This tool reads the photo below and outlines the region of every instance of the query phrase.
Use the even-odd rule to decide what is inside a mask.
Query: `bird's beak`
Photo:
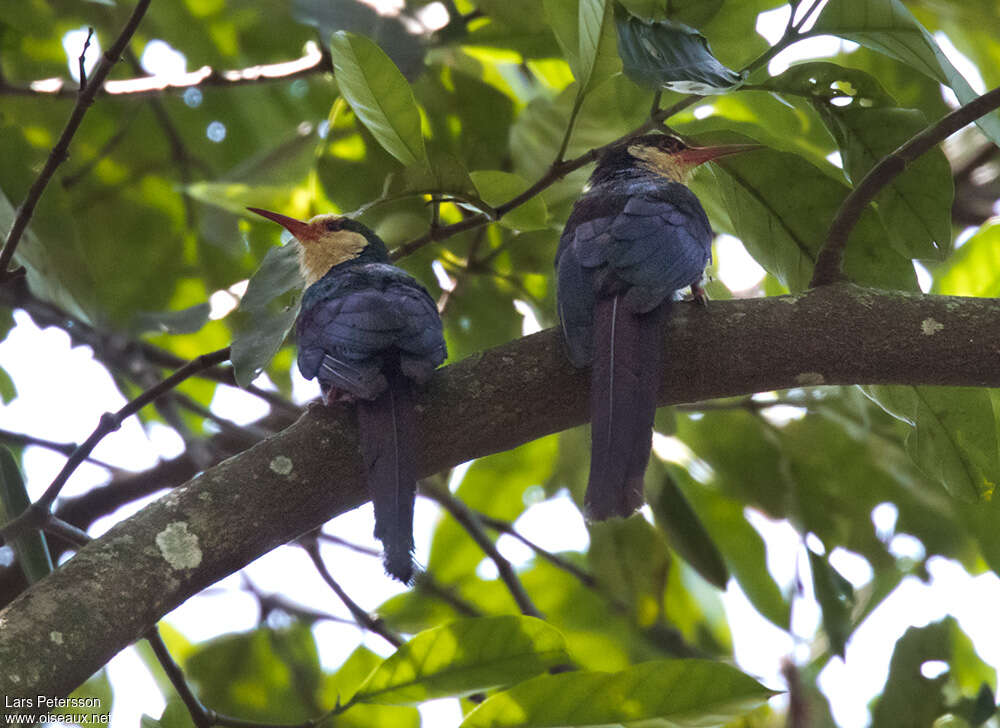
[[[724,156],[765,148],[759,144],[731,144],[706,147],[691,147],[678,152],[683,164],[687,166],[694,167],[703,163],[717,159]]]
[[[245,209],[276,222],[284,227],[301,242],[310,237],[311,230],[308,224],[303,221],[278,213],[257,208],[249,207]]]

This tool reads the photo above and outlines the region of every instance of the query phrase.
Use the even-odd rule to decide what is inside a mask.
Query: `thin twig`
[[[201,370],[228,360],[230,353],[230,347],[225,348],[200,356],[192,360],[156,385],[146,390],[114,413],[106,413],[102,416],[99,424],[92,434],[67,461],[63,468],[35,505],[47,507],[52,504],[68,478],[83,460],[89,455],[104,436],[119,429],[123,421],[180,384]]]
[[[61,443],[26,434],[3,429],[0,429],[0,441],[22,446],[38,446],[62,454],[68,457],[77,449],[78,443]],[[88,456],[85,461],[119,474],[123,470],[102,460]]]
[[[310,622],[319,621],[330,621],[347,624],[356,624],[353,620],[346,619],[320,610],[316,610],[293,601],[279,593],[265,593],[242,572],[241,576],[243,589],[249,593],[257,600],[260,614],[259,622],[264,622],[272,611],[279,610],[290,616]]]
[[[74,546],[81,547],[93,540],[86,532],[67,522],[53,515],[47,519],[43,527],[45,532],[63,539]]]
[[[390,630],[381,619],[374,618],[354,601],[333,578],[321,556],[317,540],[313,537],[305,537],[299,541],[300,546],[306,551],[321,577],[340,599],[351,613],[358,625],[382,637],[397,649],[405,642],[402,638]]]
[[[148,389],[114,413],[106,412],[93,432],[68,459],[59,473],[40,498],[16,518],[8,522],[0,531],[0,537],[8,541],[27,527],[42,527],[51,515],[49,509],[70,476],[76,469],[92,452],[97,445],[106,435],[119,429],[124,420],[192,376],[200,370],[217,364],[228,359],[230,349],[226,348],[195,358],[155,386]]]
[[[96,94],[137,28],[151,1],[139,0],[128,21],[114,43],[99,61],[91,77],[85,84],[81,85],[76,103],[64,129],[39,174],[19,208],[0,255],[0,276],[5,276],[17,247],[30,221],[36,206],[57,168],[68,156],[69,145],[80,125],[87,110],[94,100]]]
[[[845,279],[842,268],[848,237],[864,211],[877,194],[906,169],[907,165],[915,160],[955,132],[990,112],[1000,107],[1000,86],[956,109],[913,137],[870,169],[864,178],[843,201],[829,229],[826,240],[818,255],[810,287],[816,287],[833,283]]]
[[[159,632],[157,625],[156,624],[144,635],[151,647],[156,658],[190,714],[192,721],[197,728],[209,728],[215,724],[214,716],[202,704],[194,694],[187,682],[179,666],[170,654]]]
[[[375,557],[382,558],[383,554],[380,550],[360,545],[349,541],[340,537],[320,531],[315,534],[317,539],[341,546],[362,554]]]
[[[595,588],[597,583],[593,575],[566,559],[539,546],[518,532],[511,522],[489,516],[480,512],[475,512],[476,517],[488,528],[511,536],[519,541],[529,548],[541,558],[572,575],[589,588]]]
[[[499,578],[503,581],[514,600],[523,614],[534,617],[543,618],[542,614],[535,606],[524,588],[511,563],[499,553],[495,544],[485,532],[483,523],[471,509],[444,489],[425,481],[421,485],[421,492],[440,504],[466,531],[484,553],[497,567]]]
[[[449,605],[459,614],[465,617],[476,617],[483,616],[483,611],[468,601],[456,594],[454,590],[443,585],[426,570],[415,575],[414,585],[419,590],[423,590],[428,594],[439,599]]]

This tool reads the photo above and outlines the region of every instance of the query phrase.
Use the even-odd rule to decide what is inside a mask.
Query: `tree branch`
[[[309,45],[304,56],[294,60],[269,64],[259,64],[240,69],[219,71],[208,66],[177,76],[153,75],[94,84],[96,95],[98,85],[100,94],[133,98],[162,95],[166,92],[196,87],[233,87],[278,81],[289,81],[321,73],[333,73],[333,65],[328,55],[313,45]],[[78,87],[70,82],[59,79],[44,79],[23,86],[0,81],[0,95],[11,95],[49,97],[70,97],[78,94]]]
[[[354,414],[346,404],[333,407],[314,406],[285,431],[206,471],[116,526],[0,611],[0,695],[64,695],[83,682],[117,652],[146,633],[159,618],[195,594],[271,550],[368,500]],[[707,309],[691,304],[676,304],[665,326],[666,362],[658,402],[668,404],[817,384],[876,384],[1000,386],[1000,300],[881,292],[841,283],[793,296],[713,302]],[[574,370],[564,356],[558,331],[550,329],[478,354],[440,370],[417,400],[417,431],[424,435],[416,469],[421,477],[583,423],[588,415],[589,372]]]
[[[124,50],[138,26],[148,7],[150,0],[139,0],[125,26],[113,44],[101,58],[90,79],[85,81],[83,75],[76,103],[64,129],[46,161],[45,165],[32,185],[25,199],[18,208],[17,214],[0,253],[0,276],[5,276],[18,244],[32,216],[36,205],[58,166],[67,158],[70,143],[99,89]],[[83,71],[82,54],[80,64]]]
[[[1000,86],[951,112],[923,131],[917,134],[870,169],[864,178],[844,200],[829,229],[825,243],[818,254],[810,287],[826,285],[843,279],[842,265],[848,237],[864,211],[877,194],[906,169],[907,165],[960,129],[981,117],[1000,107]]]

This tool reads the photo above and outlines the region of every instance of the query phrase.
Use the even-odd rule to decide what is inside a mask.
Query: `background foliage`
[[[664,81],[670,128],[701,141],[756,139],[768,148],[699,171],[692,182],[718,231],[735,235],[768,274],[747,296],[803,290],[837,206],[879,159],[948,112],[950,94],[965,102],[975,94],[941,47],[961,50],[989,86],[997,85],[998,11],[991,2],[807,1],[623,2],[618,24],[667,19],[698,28],[712,48],[690,33],[699,78],[668,78],[631,56],[622,74],[614,7],[599,0],[408,2],[402,13],[380,15],[353,1],[154,2],[112,79],[143,77],[140,57],[157,40],[184,54],[188,70],[214,68],[199,81],[173,79],[174,89],[150,92],[126,85],[97,97],[72,145],[72,156],[46,191],[17,254],[28,284],[5,283],[1,301],[90,345],[128,399],[185,359],[233,344],[237,379],[250,381],[262,365],[282,396],[267,395],[272,413],[246,428],[206,416],[219,381],[193,378],[140,417],[176,428],[188,450],[144,475],[110,472],[108,483],[60,507],[65,519],[83,528],[129,501],[171,485],[291,422],[292,347],[281,340],[294,315],[295,281],[273,227],[243,212],[249,204],[298,216],[352,210],[405,256],[400,263],[438,297],[452,361],[521,335],[526,310],[544,326],[555,324],[551,264],[559,234],[587,170],[551,170],[646,124],[653,92],[634,81]],[[652,464],[646,480],[651,516],[591,526],[587,552],[537,555],[514,575],[546,622],[515,616],[510,581],[482,578],[483,550],[453,513],[440,517],[426,561],[427,577],[376,610],[384,628],[416,636],[387,661],[362,647],[334,672],[321,670],[309,623],[318,617],[284,604],[294,622],[193,645],[171,631],[166,641],[208,707],[250,720],[295,724],[347,703],[338,725],[417,725],[414,705],[435,697],[473,694],[466,725],[565,725],[735,719],[739,725],[833,725],[816,677],[845,647],[855,629],[908,575],[926,580],[928,559],[952,558],[971,574],[1000,570],[994,492],[1000,473],[993,391],[920,387],[822,388],[661,410],[656,429],[683,445],[686,456]],[[1000,280],[993,213],[1000,120],[994,115],[922,158],[884,189],[851,235],[844,271],[863,286],[917,291],[916,259],[935,294],[997,296]],[[85,3],[33,0],[4,3],[0,18],[0,223],[5,231],[68,117],[75,91],[31,82],[68,75],[65,34],[91,25],[103,47],[115,37],[132,7],[115,1]],[[885,689],[871,708],[876,725],[994,725],[996,674],[975,652],[976,641],[951,618],[906,632],[897,643]],[[586,475],[587,431],[577,428],[471,464],[454,495],[501,532],[541,499],[566,489],[579,504]],[[822,629],[787,667],[792,701],[752,709],[770,694],[731,666],[734,642],[717,592],[732,578],[763,617],[785,631],[808,584],[822,611]],[[766,566],[764,540],[744,516],[747,508],[790,523],[802,537],[799,584],[778,584]],[[827,33],[859,45],[769,76],[766,61],[792,42]],[[772,46],[754,30],[757,16],[784,5],[797,11],[785,36]],[[265,256],[278,264],[253,282],[237,311],[209,317],[211,296],[236,297]],[[853,586],[834,566],[834,550],[849,550],[871,566],[870,580]],[[184,706],[163,680],[169,706],[154,726],[190,725]],[[25,587],[16,563],[3,569],[3,604]],[[309,62],[259,79],[252,68],[303,57]],[[890,503],[897,519],[889,531],[874,528],[872,512]],[[892,541],[901,534],[919,541],[918,557],[901,556]],[[720,96],[685,97],[692,81],[719,87]],[[3,402],[17,397],[17,383],[0,369]],[[517,206],[507,204],[539,179],[550,183]],[[447,225],[495,217],[446,238]],[[948,664],[935,678],[920,673],[928,660]],[[3,435],[14,453],[36,439]],[[713,298],[733,296],[719,280],[711,282]],[[82,689],[108,695],[100,676]]]

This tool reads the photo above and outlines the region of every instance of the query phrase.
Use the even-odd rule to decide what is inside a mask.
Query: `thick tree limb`
[[[0,612],[0,694],[9,696],[62,695],[76,687],[121,649],[142,636],[156,620],[191,596],[268,551],[363,503],[367,498],[353,415],[347,407],[314,407],[285,431],[205,472],[110,530]],[[677,304],[666,326],[667,359],[659,402],[676,403],[805,385],[850,383],[1000,386],[1000,301],[876,291],[838,283],[796,296],[714,302],[706,309],[690,304]],[[425,438],[418,462],[421,476],[585,422],[590,377],[567,364],[555,329],[505,344],[441,370],[418,401],[419,430]]]

